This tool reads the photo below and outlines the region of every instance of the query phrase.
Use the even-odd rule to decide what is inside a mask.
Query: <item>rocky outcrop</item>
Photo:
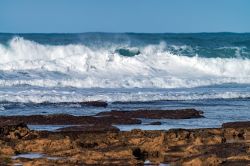
[[[0,116],[0,125],[14,125],[18,124],[23,123],[30,125],[81,125],[81,127],[69,127],[62,130],[91,131],[95,130],[98,131],[102,131],[104,132],[108,130],[116,131],[120,130],[111,125],[116,125],[137,124],[141,124],[141,120],[138,118],[162,119],[178,119],[195,118],[199,118],[203,117],[202,112],[192,109],[184,109],[182,110],[145,110],[123,111],[119,111],[103,112],[99,113],[94,116],[76,116],[65,114],[43,115],[18,116]],[[158,121],[157,123],[153,123],[150,125],[161,125]]]
[[[6,125],[24,123],[31,125],[84,125],[82,124],[91,125],[102,125],[121,124],[140,124],[141,122],[140,120],[132,118],[126,117],[119,117],[107,116],[103,117],[87,116],[76,116],[65,114],[54,114],[52,115],[40,115],[20,116],[0,116],[0,124],[2,125]]]
[[[104,101],[85,101],[87,102],[83,102],[79,103],[81,104],[89,106],[100,107],[107,107],[108,105],[108,103]]]
[[[29,165],[119,165],[143,165],[144,161],[147,160],[154,164],[165,163],[169,163],[172,165],[244,165],[250,164],[250,128],[246,127],[207,129],[174,129],[167,131],[149,131],[135,130],[124,132],[112,131],[102,132],[94,131],[82,132],[80,127],[75,131],[67,130],[58,132],[36,131],[29,131],[25,125],[7,126],[0,127],[1,134],[0,141],[0,161],[11,164],[18,163]],[[52,157],[57,157],[52,159],[45,157],[37,159],[28,159],[20,158],[11,160],[11,155],[23,153],[31,153],[33,152],[40,153]],[[15,132],[22,136],[13,136]]]
[[[221,126],[224,128],[239,128],[250,127],[250,121],[242,121],[238,122],[231,122],[225,123]]]
[[[56,131],[75,131],[90,132],[106,132],[110,131],[112,132],[116,132],[120,131],[119,128],[109,125],[82,125],[78,126],[73,126],[61,128]]]
[[[156,121],[158,122],[152,122],[148,124],[150,125],[161,125],[163,123]]]
[[[61,106],[68,105],[76,105],[85,106],[100,107],[107,107],[108,105],[108,103],[104,101],[98,100],[100,101],[90,101],[74,102],[61,102],[57,103],[49,102],[43,102],[39,104],[42,105],[54,105],[59,106],[63,105]]]
[[[157,119],[184,119],[197,118],[201,118],[203,113],[202,111],[198,111],[194,109],[181,109],[179,110],[139,110],[127,111],[113,110],[109,112],[102,112],[97,114],[97,116],[106,116],[121,117],[138,118]]]
[[[26,124],[22,123],[15,125],[0,126],[0,137],[3,138],[16,139],[20,139],[28,135],[30,131],[27,126]]]

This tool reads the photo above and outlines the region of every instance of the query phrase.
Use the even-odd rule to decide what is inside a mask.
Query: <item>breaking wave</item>
[[[56,46],[41,44],[15,36],[7,45],[0,44],[0,86],[5,87],[12,86],[27,85],[43,87],[65,87],[92,88],[96,87],[101,88],[174,88],[207,86],[211,85],[233,83],[246,84],[250,84],[250,59],[244,58],[208,58],[197,56],[190,57],[172,53],[166,50],[167,44],[163,42],[157,45],[149,45],[138,48],[130,48],[127,46],[114,45],[110,47],[89,47],[82,44],[60,45]]]

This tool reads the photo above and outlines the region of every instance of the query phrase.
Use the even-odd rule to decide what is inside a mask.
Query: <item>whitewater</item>
[[[168,109],[193,108],[203,111],[206,118],[178,120],[161,120],[162,126],[142,125],[150,123],[143,120],[143,124],[138,126],[117,126],[123,130],[129,130],[135,128],[149,129],[188,128],[219,127],[223,122],[250,120],[250,34],[218,33],[178,34],[144,34],[128,33],[124,34],[94,33],[72,34],[8,34],[0,33],[0,115],[19,115],[54,114],[93,115],[102,111],[119,110],[152,109]],[[80,104],[81,102],[101,100],[109,103],[107,108],[97,108]]]
[[[214,85],[235,83],[240,84],[250,84],[250,59],[238,57],[236,58],[208,58],[196,56],[185,56],[172,53],[166,49],[167,45],[164,41],[156,45],[149,45],[137,48],[141,53],[133,56],[128,56],[120,55],[116,50],[120,48],[125,48],[130,50],[135,48],[131,47],[118,45],[113,45],[107,48],[103,47],[97,48],[93,48],[80,44],[59,45],[55,46],[42,44],[19,37],[15,37],[6,45],[0,44],[0,86],[4,87],[11,86],[26,85],[44,87],[65,87],[88,88],[188,88]]]

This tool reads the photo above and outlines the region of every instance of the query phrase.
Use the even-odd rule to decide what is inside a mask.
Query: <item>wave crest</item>
[[[132,57],[120,55],[116,50],[121,47],[114,45],[108,48],[91,48],[81,44],[75,45],[64,45],[58,46],[44,45],[18,37],[14,37],[9,43],[8,46],[0,45],[0,86],[8,86],[28,84],[33,86],[58,87],[67,86],[85,88],[97,87],[106,88],[117,88],[121,87],[132,88],[136,87],[141,88],[167,88],[190,87],[204,86],[216,84],[231,83],[250,83],[250,59],[234,58],[207,58],[196,56],[190,57],[173,54],[166,50],[166,43],[161,43],[158,45],[149,45],[137,49],[141,53]]]

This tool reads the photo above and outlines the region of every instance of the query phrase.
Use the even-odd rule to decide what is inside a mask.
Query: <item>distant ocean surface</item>
[[[10,34],[0,33],[0,115],[19,115],[65,113],[77,115],[90,115],[102,111],[114,109],[130,110],[142,108],[157,108],[161,109],[192,108],[203,110],[206,118],[200,119],[178,120],[162,120],[163,126],[141,126],[146,129],[162,129],[183,127],[187,128],[208,127],[218,127],[224,122],[233,121],[250,120],[250,33],[218,33],[158,34],[122,33],[121,34],[109,33],[56,34]],[[109,102],[109,106],[103,109],[77,105],[76,102],[102,100]],[[136,127],[141,128],[140,126],[118,126],[124,130]],[[65,102],[69,104],[61,104]]]

